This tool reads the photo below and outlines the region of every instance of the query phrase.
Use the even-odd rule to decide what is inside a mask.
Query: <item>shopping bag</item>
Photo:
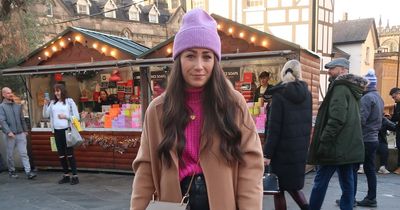
[[[55,140],[55,137],[50,137],[50,141],[51,151],[53,152],[57,152],[58,151],[57,148]]]
[[[76,128],[74,126],[70,126],[72,127],[70,128],[65,131],[67,147],[76,147],[82,144],[83,143],[83,139]]]

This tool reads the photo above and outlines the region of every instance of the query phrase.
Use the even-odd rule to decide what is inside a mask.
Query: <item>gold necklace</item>
[[[190,117],[191,120],[195,120],[196,119],[196,115],[195,114],[191,114]]]

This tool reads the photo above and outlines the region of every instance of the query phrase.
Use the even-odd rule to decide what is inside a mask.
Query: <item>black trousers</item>
[[[66,137],[65,132],[68,129],[54,129],[54,135],[56,143],[58,153],[61,166],[62,166],[64,174],[68,174],[69,173],[68,164],[69,163],[71,170],[73,175],[77,175],[77,169],[76,162],[74,154],[73,147],[67,147],[66,141]]]
[[[188,206],[189,206],[188,210],[209,210],[209,206],[207,194],[207,189],[205,181],[204,176],[203,174],[199,174],[195,175],[193,180],[192,185],[189,191],[189,202]],[[192,176],[186,176],[181,182],[181,187],[182,195],[184,196],[189,186]]]

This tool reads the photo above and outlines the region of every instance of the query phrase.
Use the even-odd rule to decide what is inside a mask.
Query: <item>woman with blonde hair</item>
[[[310,91],[308,90],[307,83],[301,80],[301,64],[296,60],[290,60],[283,67],[280,74],[281,82],[270,90],[272,97],[272,102],[269,114],[267,141],[264,147],[265,163],[270,167],[270,171],[278,176],[279,180],[280,193],[274,196],[276,209],[286,209],[286,203],[284,195],[284,191],[288,192],[296,202],[302,210],[305,210],[309,208],[307,201],[301,190],[304,186],[305,171],[305,167],[312,125],[312,99]]]
[[[221,55],[221,44],[216,21],[202,9],[194,9],[184,15],[182,25],[174,40],[173,55],[174,63],[165,92],[153,100],[146,111],[141,139],[141,144],[137,157],[132,164],[135,174],[131,199],[131,210],[145,210],[154,195],[158,201],[173,202],[181,202],[184,192],[189,192],[189,210],[243,210],[247,209],[262,210],[262,189],[263,161],[261,143],[253,120],[248,110],[244,97],[229,84],[220,65]]]

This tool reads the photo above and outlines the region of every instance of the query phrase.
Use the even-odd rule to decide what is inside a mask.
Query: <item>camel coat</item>
[[[242,141],[240,146],[243,153],[244,164],[234,163],[232,166],[227,164],[219,150],[220,138],[214,137],[210,147],[205,147],[204,140],[201,141],[200,150],[200,164],[203,170],[207,187],[210,210],[262,210],[262,178],[264,168],[262,150],[260,140],[256,130],[255,124],[248,111],[246,103],[243,97],[239,92],[235,91],[236,100],[244,111],[244,120],[237,119],[236,122],[242,133]],[[162,95],[151,102],[146,112],[141,139],[141,145],[139,149],[137,157],[133,163],[133,168],[135,175],[131,200],[131,210],[145,210],[155,191],[159,200],[171,202],[180,202],[182,198],[179,179],[178,164],[178,159],[176,151],[171,151],[173,162],[170,168],[163,167],[161,162],[157,155],[157,147],[163,138],[161,121],[162,107],[164,99],[164,95]]]

